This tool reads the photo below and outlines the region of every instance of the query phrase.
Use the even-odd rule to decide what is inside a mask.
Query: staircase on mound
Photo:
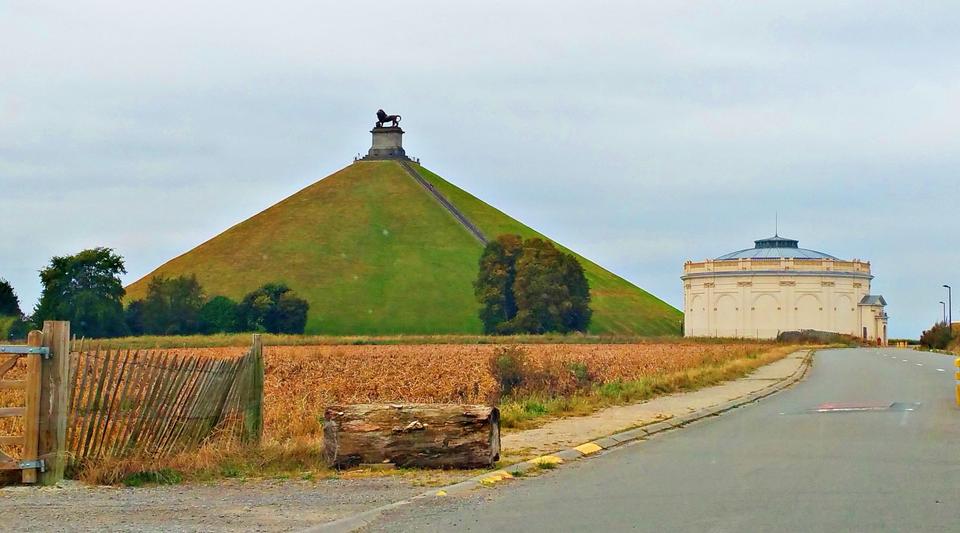
[[[434,198],[469,232],[479,241],[485,245],[488,241],[482,231],[478,228],[456,207],[431,184],[411,165],[409,161],[401,159],[397,161],[412,178],[424,188]]]

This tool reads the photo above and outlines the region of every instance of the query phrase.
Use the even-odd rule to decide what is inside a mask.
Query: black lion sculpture
[[[385,122],[392,122],[391,127],[397,127],[401,119],[401,115],[389,115],[385,113],[381,108],[377,112],[377,118],[376,127],[383,127]]]

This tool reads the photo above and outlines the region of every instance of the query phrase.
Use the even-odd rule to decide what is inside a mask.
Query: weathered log
[[[324,439],[325,457],[329,465],[339,468],[354,466],[361,463],[378,463],[389,462],[401,467],[468,468],[488,467],[498,460],[500,448],[499,411],[494,407],[475,405],[437,404],[358,404],[328,406],[324,416]]]

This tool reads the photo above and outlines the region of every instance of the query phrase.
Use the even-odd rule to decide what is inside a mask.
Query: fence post
[[[38,446],[41,376],[42,357],[38,355],[31,355],[26,357],[27,367],[25,394],[24,439],[22,460],[33,461],[39,459]],[[28,333],[27,345],[33,347],[42,347],[43,333],[35,330]],[[31,484],[37,482],[38,468],[22,469],[22,482]]]
[[[70,323],[65,321],[45,321],[43,327],[43,345],[50,350],[49,358],[42,361],[38,449],[39,457],[45,461],[45,472],[40,475],[40,483],[44,485],[52,485],[63,479],[66,461],[66,424],[69,407],[69,357]]]
[[[247,382],[247,389],[244,394],[243,417],[243,432],[241,438],[245,444],[259,444],[262,438],[263,426],[264,378],[264,363],[262,349],[262,340],[260,334],[254,334],[248,364],[247,372],[249,372],[248,379],[242,380]]]

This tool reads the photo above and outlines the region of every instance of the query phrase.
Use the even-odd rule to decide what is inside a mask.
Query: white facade
[[[684,286],[684,336],[711,337],[774,338],[783,331],[814,330],[846,334],[886,345],[887,318],[884,298],[870,294],[871,273],[870,263],[858,260],[844,261],[822,253],[798,248],[793,240],[776,237],[757,241],[755,248],[732,253],[715,260],[685,263],[682,279]]]

